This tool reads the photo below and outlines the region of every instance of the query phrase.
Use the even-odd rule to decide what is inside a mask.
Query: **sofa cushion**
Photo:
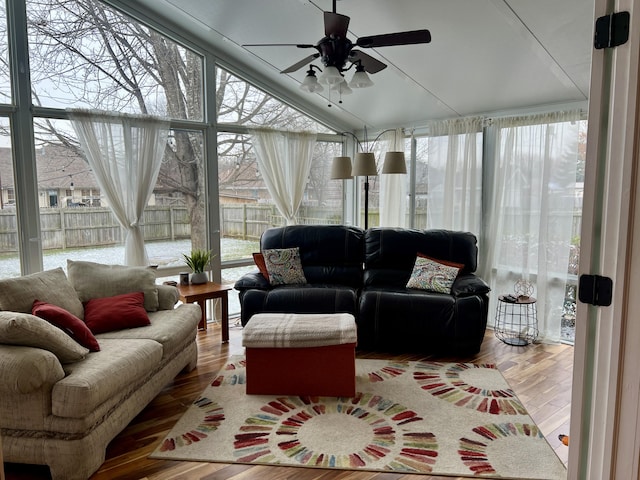
[[[377,227],[368,229],[365,234],[365,263],[364,286],[385,286],[395,288],[405,288],[414,265],[417,254],[421,253],[431,258],[457,263],[465,265],[459,273],[473,273],[477,267],[477,239],[473,233],[442,230],[421,230]]]
[[[304,285],[285,285],[269,290],[251,289],[244,292],[242,299],[241,321],[244,326],[255,313],[279,312],[307,314],[338,313],[348,313],[357,316],[357,307],[358,289],[341,285],[318,285],[306,284]]]
[[[116,330],[145,326],[150,324],[149,318],[147,312],[144,307],[144,296],[143,292],[135,292],[118,295],[112,297],[94,298],[85,303],[85,321],[90,330],[95,334]]]
[[[144,291],[144,306],[147,311],[156,311],[159,307],[158,292],[154,270],[146,267],[133,267],[118,265],[106,265],[92,262],[67,260],[67,267],[69,279],[82,303],[95,298],[111,297],[122,294]]]
[[[359,300],[358,333],[358,346],[365,349],[379,349],[410,352],[424,352],[448,349],[451,339],[455,339],[459,329],[463,328],[464,319],[458,319],[456,312],[456,299],[450,295],[402,288],[396,289],[386,287],[368,287],[362,291]],[[469,323],[476,323],[475,318],[470,318]]]
[[[263,251],[264,258],[269,277],[269,281],[271,285],[307,284],[300,259],[299,247],[291,247],[293,248],[273,249],[268,249]]]
[[[162,346],[153,340],[133,339],[120,340],[112,339],[101,339],[101,351],[90,353],[84,361],[64,366],[66,377],[56,383],[52,391],[52,414],[62,417],[81,418],[88,415],[108,399],[114,396],[120,396],[153,373],[162,359]]]
[[[261,236],[260,247],[262,251],[267,249],[299,247],[302,266],[307,283],[314,284],[345,285],[357,288],[361,286],[362,282],[364,251],[364,230],[357,227],[342,225],[292,225],[283,227],[271,228],[265,231]]]
[[[452,265],[448,265],[432,259],[418,255],[416,258],[414,267],[409,280],[407,284],[407,288],[411,288],[441,293],[450,294],[452,286],[461,268]]]
[[[20,277],[0,280],[0,310],[27,313],[31,313],[34,301],[39,300],[59,306],[81,319],[83,318],[83,306],[72,284],[61,267],[56,269],[40,272]]]
[[[55,305],[37,300],[33,303],[32,314],[47,321],[53,325],[61,329],[78,343],[92,351],[99,351],[100,349],[98,342],[91,331],[84,322],[76,316],[64,309]]]
[[[201,311],[199,306],[195,304],[183,304],[172,310],[161,310],[149,313],[150,325],[142,328],[137,328],[108,332],[97,335],[98,340],[107,339],[124,339],[128,338],[145,339],[151,339],[163,345],[163,358],[172,357],[190,339],[196,338],[197,332],[197,326],[201,318]]]
[[[56,355],[61,363],[67,363],[76,362],[85,358],[89,350],[79,344],[59,328],[42,319],[30,314],[15,312],[1,311],[0,316],[0,344],[28,346],[47,350]]]

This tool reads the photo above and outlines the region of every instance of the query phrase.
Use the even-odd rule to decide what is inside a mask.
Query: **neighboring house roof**
[[[97,184],[86,161],[70,149],[65,147],[48,145],[37,149],[36,154],[38,185],[39,189],[49,189],[70,188],[72,181],[75,187],[82,188],[98,188]],[[14,173],[11,149],[6,147],[0,147],[0,177],[3,188],[14,183]]]
[[[36,150],[37,173],[38,177],[38,185],[40,189],[45,189],[70,188],[72,181],[74,186],[80,188],[99,188],[87,162],[72,150],[65,147],[48,145]]]
[[[63,146],[47,145],[36,150],[36,155],[38,186],[40,190],[53,189],[68,189],[73,181],[74,188],[99,189],[98,185],[87,162],[72,149]],[[11,149],[6,147],[0,147],[0,183],[4,189],[14,183]],[[161,184],[159,179],[155,191],[169,191],[173,190]]]

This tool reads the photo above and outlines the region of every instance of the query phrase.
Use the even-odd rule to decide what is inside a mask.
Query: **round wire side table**
[[[529,296],[520,296],[516,297],[504,295],[499,295],[494,328],[495,336],[506,344],[514,346],[525,346],[533,342],[537,339],[539,331],[537,321],[536,298]]]

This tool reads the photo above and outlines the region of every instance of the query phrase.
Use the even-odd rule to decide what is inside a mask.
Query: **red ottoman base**
[[[336,396],[351,397],[355,396],[355,343],[337,345],[301,348],[246,348],[246,394],[269,394],[294,396]]]

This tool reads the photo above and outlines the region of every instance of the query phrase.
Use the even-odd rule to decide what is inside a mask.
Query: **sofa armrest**
[[[479,277],[473,274],[462,274],[457,277],[452,286],[451,293],[456,297],[464,297],[474,295],[482,295],[490,293],[490,289],[486,282]]]
[[[8,345],[0,345],[0,398],[2,393],[13,394],[17,393],[27,394],[37,390],[45,384],[52,385],[65,377],[65,373],[57,357],[49,351],[32,347]]]
[[[268,280],[258,271],[250,273],[244,275],[239,279],[236,282],[234,286],[235,289],[241,291],[252,289],[256,289],[267,290],[270,288],[270,284]]]

